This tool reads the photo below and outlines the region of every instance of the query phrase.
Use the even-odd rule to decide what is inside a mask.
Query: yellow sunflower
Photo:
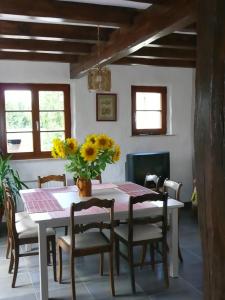
[[[59,156],[55,148],[53,146],[51,153],[52,157],[55,158],[59,158]]]
[[[65,149],[63,141],[61,141],[61,140],[57,138],[53,140],[53,149],[55,154],[59,156],[56,157],[65,158]]]
[[[108,138],[108,148],[112,148],[113,147],[115,143],[113,139],[109,137]]]
[[[72,138],[67,138],[66,141],[67,148],[68,154],[73,154],[77,151],[78,145],[78,143],[76,139]]]
[[[115,162],[118,161],[120,158],[121,153],[120,146],[119,145],[115,145],[114,150],[114,154],[112,159],[114,163]]]
[[[109,137],[107,135],[103,134],[99,134],[97,137],[97,142],[96,140],[97,146],[101,149],[105,149],[109,148]]]
[[[97,156],[97,152],[98,153],[96,145],[90,142],[85,142],[87,143],[84,143],[81,147],[80,151],[81,155],[85,161],[91,162],[95,160]]]
[[[95,144],[97,139],[97,134],[89,134],[91,135],[87,135],[86,140],[86,142],[92,142],[90,143]]]

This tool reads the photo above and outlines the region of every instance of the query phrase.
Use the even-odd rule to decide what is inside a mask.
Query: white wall
[[[103,175],[103,181],[122,181],[125,177],[125,166],[126,153],[141,152],[170,151],[171,179],[177,180],[183,182],[183,190],[181,195],[182,201],[189,201],[192,187],[192,125],[193,79],[193,70],[189,69],[139,66],[111,66],[112,76],[112,93],[117,93],[118,97],[118,114],[116,122],[96,122],[96,97],[95,93],[90,93],[87,89],[87,77],[72,81],[75,87],[76,132],[77,137],[82,140],[86,134],[97,132],[109,133],[121,146],[122,152],[121,160],[115,165],[109,165]],[[131,137],[131,85],[160,85],[168,87],[168,126],[170,135],[164,136],[155,136]]]
[[[184,202],[190,200],[192,185],[192,124],[193,83],[194,71],[190,69],[135,66],[114,66],[110,67],[112,71],[112,92],[118,94],[118,109],[117,122],[96,122],[96,97],[95,93],[90,93],[87,89],[87,78],[69,81],[69,64],[53,63],[25,62],[2,61],[0,64],[0,82],[10,82],[51,83],[71,83],[71,95],[72,123],[72,131],[77,138],[82,141],[85,135],[91,133],[108,133],[121,145],[122,155],[121,159],[117,164],[108,166],[103,175],[103,181],[123,181],[125,177],[125,170],[124,166],[127,153],[137,152],[170,151],[171,179],[182,181],[184,185],[181,197]],[[162,85],[168,87],[168,99],[169,121],[170,135],[166,136],[155,136],[131,137],[131,85]],[[43,175],[49,173],[60,173],[64,171],[64,161],[49,160],[14,161],[12,166],[16,167],[24,180],[35,180],[38,175]]]

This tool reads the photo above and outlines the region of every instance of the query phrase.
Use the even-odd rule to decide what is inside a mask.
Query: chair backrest
[[[172,198],[176,199],[176,200],[180,201],[180,192],[182,185],[182,183],[174,181],[167,179],[165,179],[163,186],[163,191],[168,193],[168,195]]]
[[[111,246],[113,244],[114,228],[114,199],[110,200],[106,199],[91,198],[91,199],[77,203],[73,203],[71,204],[70,215],[70,222],[71,228],[70,232],[71,236],[71,245],[74,249],[76,248],[75,241],[75,234],[81,233],[94,228],[98,228],[99,230],[106,229],[110,230],[110,242]],[[86,224],[76,224],[76,216],[74,216],[74,213],[82,210],[86,210],[94,206],[100,208],[104,208],[109,209],[109,221],[111,222],[94,222]]]
[[[4,199],[5,213],[7,225],[8,235],[12,239],[13,243],[18,237],[17,230],[16,232],[15,217],[15,206],[12,194],[8,185],[4,183],[3,182]]]
[[[167,230],[167,204],[168,194],[166,193],[152,193],[134,197],[130,196],[129,206],[128,227],[128,240],[131,241],[133,240],[133,227],[134,225],[149,224],[155,223],[162,222],[162,233],[164,238],[166,238]],[[134,210],[133,206],[138,203],[148,202],[152,202],[150,201],[161,201],[163,202],[163,206],[161,211],[155,215],[151,216],[141,217],[135,217],[134,214]]]
[[[102,179],[101,174],[96,177],[97,178],[91,179],[92,184],[102,184]],[[67,179],[67,184],[68,186],[72,186],[76,184],[77,180],[77,178],[73,179],[75,178],[71,179]]]
[[[91,181],[94,183],[98,183],[102,184],[102,178],[101,174],[99,175],[94,179]]]
[[[146,174],[144,182],[144,186],[148,188],[150,188],[156,191],[158,191],[160,179],[160,177],[155,174]]]
[[[61,182],[63,186],[66,186],[66,178],[65,174],[61,175],[50,175],[42,177],[38,176],[38,188],[46,187],[50,187],[50,186],[54,187],[59,186],[58,183]],[[49,182],[51,182],[51,185],[49,185]],[[57,181],[57,186],[56,184]]]

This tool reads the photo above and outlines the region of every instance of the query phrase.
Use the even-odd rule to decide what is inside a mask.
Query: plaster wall
[[[177,180],[182,182],[183,186],[181,195],[182,201],[190,201],[192,186],[192,149],[193,145],[192,138],[192,127],[193,86],[194,72],[192,69],[172,68],[137,66],[111,66],[112,76],[112,93],[117,93],[118,97],[117,108],[117,122],[96,122],[96,97],[95,93],[90,93],[87,89],[87,77],[72,81],[75,87],[75,109],[77,113],[76,120],[76,134],[77,138],[82,140],[86,134],[97,132],[109,133],[121,146],[122,154],[120,162],[115,165],[107,167],[103,175],[103,181],[122,181],[125,177],[125,169],[124,167],[127,153],[142,152],[169,151],[170,155],[171,179]],[[131,136],[131,85],[158,85],[167,86],[168,92],[168,134],[165,136]]]
[[[68,64],[54,63],[26,62],[10,61],[0,61],[0,82],[37,83],[67,83],[71,85],[72,135],[82,141],[86,134],[97,132],[107,133],[112,136],[121,147],[122,153],[121,159],[117,164],[108,166],[106,170],[103,174],[103,181],[108,182],[123,181],[125,177],[125,166],[126,153],[141,152],[170,151],[171,179],[177,180],[183,182],[183,190],[181,195],[182,201],[189,201],[192,187],[192,149],[193,145],[192,138],[193,108],[194,80],[194,71],[191,69],[136,66],[111,66],[112,76],[112,93],[117,93],[118,98],[117,107],[117,122],[96,122],[96,97],[95,93],[90,93],[87,89],[87,77],[75,80],[70,80]],[[153,136],[131,137],[131,85],[160,85],[167,86],[168,90],[168,135],[164,136]],[[26,181],[31,181],[36,180],[37,175],[44,175],[52,173],[63,173],[65,161],[61,161],[50,159],[43,159],[41,160],[30,160],[12,161],[13,166],[18,169],[22,179]]]

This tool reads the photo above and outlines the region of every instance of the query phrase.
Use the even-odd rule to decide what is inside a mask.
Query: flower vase
[[[79,192],[79,196],[82,197],[87,197],[92,196],[92,187],[91,180],[89,179],[78,178],[76,184],[78,188]]]

